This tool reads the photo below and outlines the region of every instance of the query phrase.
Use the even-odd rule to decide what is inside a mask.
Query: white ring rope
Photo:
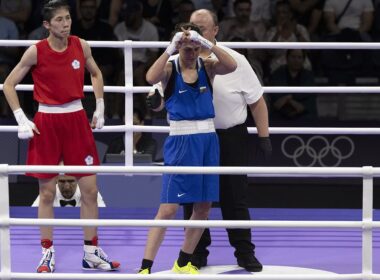
[[[145,279],[179,280],[177,279],[186,280],[214,280],[218,279],[223,280],[244,280],[248,279],[263,280],[278,280],[280,279],[289,280],[346,280],[369,279],[368,276],[361,274],[352,274],[330,275],[321,274],[305,275],[290,274],[284,275],[280,274],[264,275],[257,274],[245,275],[233,274],[235,275],[227,275],[223,274],[213,275],[202,274],[198,275],[180,275],[180,277],[175,274],[156,274],[144,275],[112,274],[112,276],[109,274],[69,274],[58,273],[50,274],[38,274],[38,275],[30,273],[12,273],[13,279],[95,279],[133,279],[131,280]],[[373,275],[371,279],[380,279],[380,276]]]
[[[349,128],[333,127],[279,127],[270,127],[269,130],[270,134],[304,134],[306,135],[311,134],[332,135],[336,134],[353,135],[376,135],[380,134],[380,128],[373,128],[351,127]],[[142,132],[165,133],[169,133],[169,126],[146,126],[130,125],[132,126],[124,125],[118,125],[116,126],[105,126],[101,129],[96,129],[92,132],[99,133],[124,132]],[[3,126],[0,126],[0,132],[17,132],[17,126],[12,126],[7,125]],[[257,134],[257,129],[253,127],[249,127],[247,131],[251,134]]]
[[[263,87],[265,93],[272,93],[276,94],[285,93],[305,93],[309,94],[322,93],[330,94],[339,93],[373,93],[375,94],[380,93],[380,86],[300,86],[294,87],[272,86]],[[134,94],[135,93],[147,93],[152,87],[140,86],[135,87],[131,86],[104,86],[104,92],[117,93],[126,93],[132,90]],[[29,91],[33,91],[33,85],[27,84],[21,84],[16,86],[16,90]],[[85,92],[92,92],[93,90],[92,86],[87,85],[83,87]],[[4,89],[3,88],[3,84],[0,84],[0,90]]]
[[[128,166],[95,166],[91,167],[79,166],[15,166],[3,164],[0,168],[0,202],[1,266],[0,279],[134,279],[178,279],[178,275],[170,274],[137,275],[131,274],[60,274],[12,273],[10,269],[10,243],[9,226],[30,225],[81,226],[137,226],[194,227],[247,227],[317,227],[362,228],[362,273],[358,274],[324,275],[284,275],[280,274],[266,275],[202,275],[181,275],[180,279],[268,279],[278,280],[283,279],[295,280],[318,279],[380,279],[380,274],[374,274],[372,268],[372,229],[380,227],[380,222],[373,222],[373,178],[380,177],[380,168],[367,167],[295,167],[192,167]],[[9,218],[9,209],[8,174],[22,174],[26,172],[40,172],[55,173],[60,172],[122,174],[128,173],[139,174],[155,174],[170,173],[193,174],[253,174],[257,177],[359,177],[363,178],[363,212],[362,221],[205,221],[151,220],[109,220],[19,219]],[[308,43],[238,42],[230,43],[221,42],[221,44],[234,48],[279,49],[380,49],[380,43]],[[269,93],[376,93],[380,92],[380,87],[265,87],[264,92]],[[270,133],[341,134],[379,134],[380,130],[375,128],[271,128]],[[166,47],[169,42],[95,41],[89,41],[90,46],[97,47],[124,48],[124,54],[129,62],[133,48],[160,47]],[[127,77],[125,86],[105,86],[105,92],[125,93],[126,105],[131,103],[131,93],[147,93],[151,87],[134,87],[130,83],[132,77]],[[117,131],[126,132],[139,131],[168,132],[168,127],[145,126],[133,126],[129,119],[126,125],[105,127],[99,132],[113,132]],[[0,40],[0,46],[30,46],[38,41],[22,40]],[[14,126],[0,126],[0,132],[15,132],[18,128]],[[17,85],[16,90],[33,91],[33,85]],[[131,64],[125,62],[126,73],[131,73]],[[83,91],[92,91],[92,86],[85,86]],[[256,132],[256,128],[248,128],[250,133]]]
[[[380,134],[380,128],[373,128],[351,127],[347,128],[335,127],[301,127],[270,127],[269,130],[270,134],[324,134],[331,135],[335,134],[354,135],[375,135]],[[120,132],[131,131],[144,132],[165,133],[169,133],[169,126],[141,126],[135,125],[131,126],[123,125],[117,126],[106,126],[99,130],[94,130],[94,132]],[[257,129],[254,127],[250,127],[247,131],[251,134],[257,134]],[[9,126],[0,126],[0,132],[5,127],[10,128]],[[17,131],[17,127],[15,125],[11,131]]]
[[[220,44],[231,48],[266,49],[373,49],[380,49],[380,43],[363,43],[341,42],[217,42]],[[130,45],[134,48],[166,48],[170,42],[166,41],[152,42],[154,41],[133,41],[127,40],[125,41],[87,41],[91,47],[123,48],[127,45]],[[0,46],[29,46],[39,41],[34,40],[0,40]]]
[[[148,275],[128,274],[116,274],[112,273],[112,275],[108,274],[84,274],[72,273],[68,274],[64,273],[42,274],[30,273],[12,273],[12,279],[87,279],[91,280],[100,279],[104,280],[115,279],[129,279],[133,280],[146,279],[175,280],[181,279],[182,280],[243,280],[251,279],[260,280],[277,280],[281,279],[286,280],[348,280],[371,279],[380,279],[380,275],[373,275],[369,279],[369,275],[359,274],[351,274],[331,275],[319,274],[308,275],[290,274],[284,275],[280,274],[264,275],[257,274],[245,275],[233,274],[235,275],[228,275],[224,274],[212,275],[202,274],[198,275],[172,274],[152,274]]]
[[[376,135],[380,134],[380,128],[367,128],[351,127],[349,128],[333,127],[279,127],[270,127],[269,130],[270,134],[304,134],[306,135],[311,134],[332,135],[336,134],[353,135]],[[165,133],[169,133],[169,126],[146,126],[130,125],[132,126],[124,125],[118,125],[116,126],[105,126],[101,129],[96,129],[92,131],[95,133],[100,133],[123,132],[142,132]],[[0,132],[17,132],[17,126],[12,126],[7,125],[3,126],[0,126]],[[257,129],[253,127],[249,127],[247,131],[251,134],[257,134]]]
[[[122,174],[133,173],[131,174],[162,173],[189,174],[251,174],[257,177],[308,177],[347,177],[351,178],[370,177],[380,177],[380,167],[375,168],[370,166],[358,167],[222,167],[220,166],[216,167],[172,166],[73,166],[31,165],[12,165],[0,164],[0,174],[23,174],[27,172],[44,173],[83,173],[116,174]]]
[[[90,226],[119,227],[119,226],[128,227],[172,227],[211,228],[243,228],[262,227],[291,228],[338,228],[342,229],[349,228],[360,228],[365,229],[380,228],[380,222],[376,221],[309,221],[229,221],[207,220],[156,220],[130,219],[126,220],[116,219],[101,220],[95,219],[78,220],[68,219],[35,219],[11,218],[8,220],[0,220],[2,225],[19,226],[57,226],[64,227],[69,226],[73,227]]]

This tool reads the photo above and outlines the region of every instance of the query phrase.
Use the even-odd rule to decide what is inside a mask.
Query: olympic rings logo
[[[339,136],[335,138],[330,142],[325,136],[313,136],[305,142],[301,137],[294,135],[290,135],[283,140],[281,144],[281,151],[287,158],[292,159],[295,165],[299,167],[309,167],[313,166],[317,163],[323,167],[335,167],[340,165],[342,160],[350,158],[355,150],[355,145],[351,138],[344,136]]]

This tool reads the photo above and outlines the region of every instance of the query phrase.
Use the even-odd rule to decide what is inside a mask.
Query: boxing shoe
[[[96,246],[88,245],[84,245],[84,256],[82,262],[82,268],[86,270],[97,270],[110,271],[119,269],[120,265],[120,263],[115,261],[110,261],[108,257],[105,253],[100,247]]]
[[[55,269],[55,254],[54,247],[52,246],[49,248],[42,248],[42,257],[37,268],[37,273],[53,273]]]
[[[188,261],[187,265],[180,267],[178,264],[176,260],[172,269],[173,272],[180,274],[199,274],[198,268],[191,264],[193,263],[189,262]]]

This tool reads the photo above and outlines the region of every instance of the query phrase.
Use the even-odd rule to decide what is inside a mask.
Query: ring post
[[[124,56],[125,78],[124,76],[125,82],[125,106],[124,110],[125,118],[125,124],[127,128],[124,135],[125,145],[124,149],[125,153],[125,166],[133,166],[133,58],[132,41],[127,39],[124,43]]]
[[[6,280],[10,279],[11,267],[11,257],[10,253],[11,246],[9,222],[10,215],[9,204],[9,193],[8,170],[8,164],[0,164],[0,217],[0,233],[1,237],[0,252],[1,263],[0,261],[1,269],[1,274],[0,279]]]
[[[372,226],[373,218],[373,166],[363,166],[363,194],[362,217],[363,222],[362,237],[362,269],[363,279],[371,279],[372,272],[373,268],[373,248],[372,250],[373,242],[373,230]]]

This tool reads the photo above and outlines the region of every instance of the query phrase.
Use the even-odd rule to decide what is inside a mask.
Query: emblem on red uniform
[[[72,61],[72,65],[73,69],[79,69],[80,67],[80,62],[79,61],[75,59],[75,60]]]

